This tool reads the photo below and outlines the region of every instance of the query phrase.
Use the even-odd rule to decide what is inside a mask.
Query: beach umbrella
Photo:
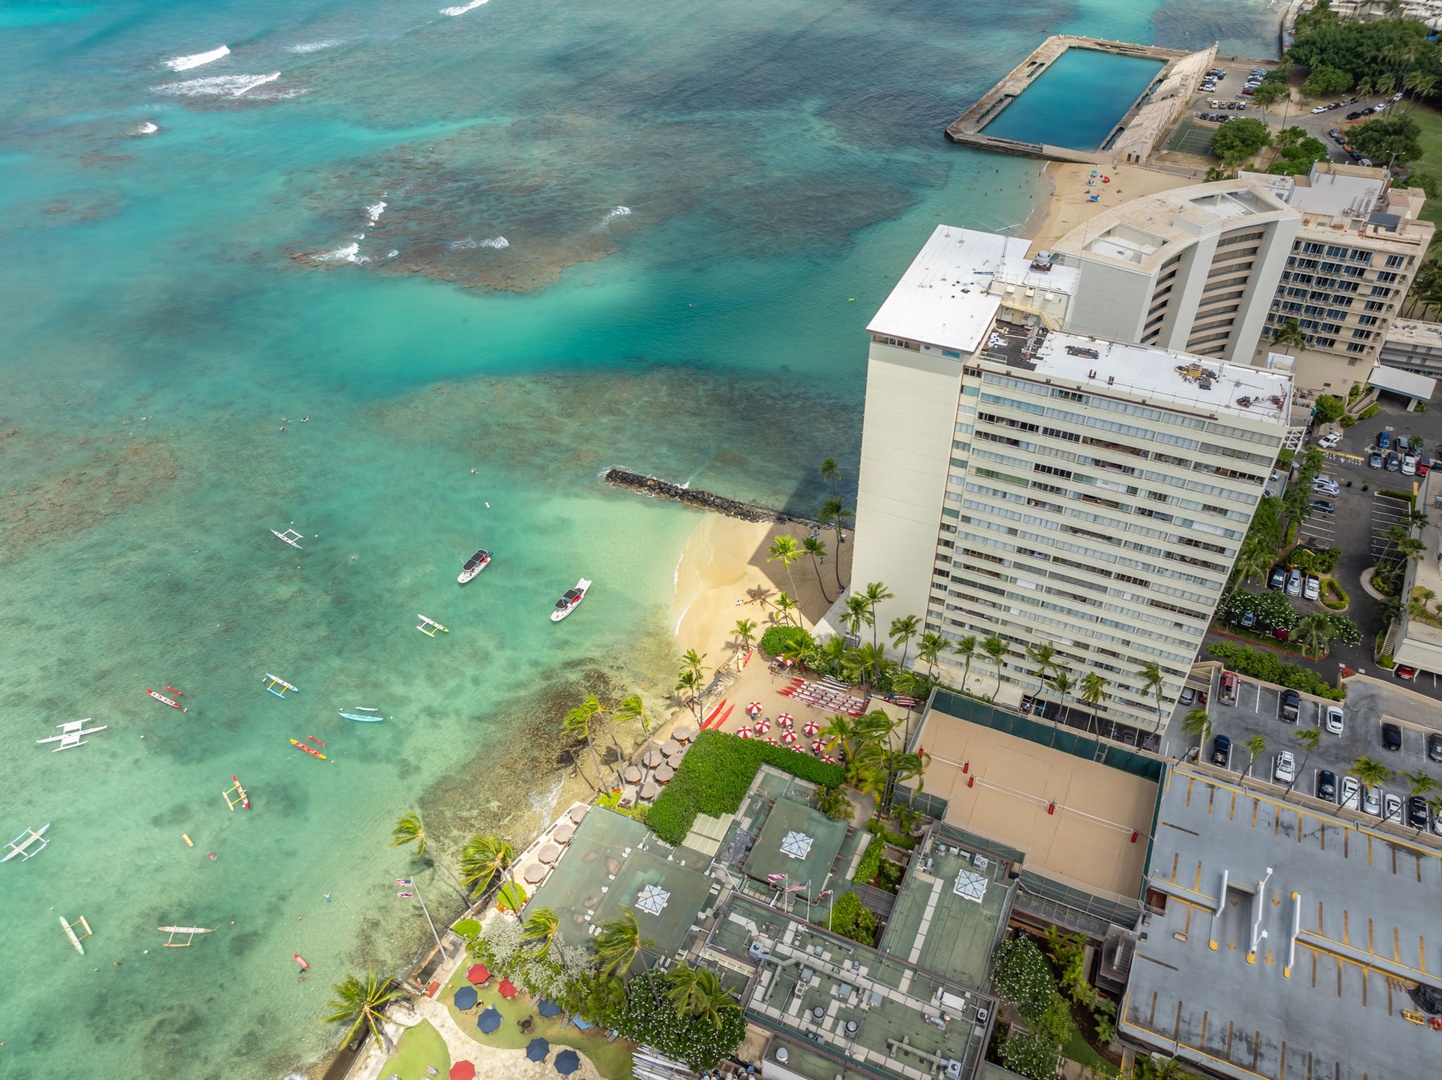
[[[580,824],[590,810],[588,805],[578,804],[569,811],[569,817],[572,823],[576,824]]]
[[[531,1040],[527,1047],[526,1055],[529,1060],[535,1062],[544,1061],[549,1054],[550,1045],[547,1039],[538,1037]]]
[[[824,744],[821,740],[817,740],[812,743],[812,751],[820,755],[824,748]]]
[[[769,745],[779,745],[777,738],[767,738],[766,741]]]
[[[489,1034],[495,1032],[501,1025],[503,1016],[493,1007],[489,1007],[479,1015],[476,1026],[482,1033]]]
[[[518,991],[514,984],[508,979],[503,979],[499,985],[498,990],[502,997],[509,999],[513,998],[517,995]]]
[[[796,743],[798,738],[797,734],[794,731],[788,730],[781,737],[783,742],[788,745]]]
[[[799,745],[793,745],[790,747],[794,752],[799,753],[805,753],[806,751],[803,745],[797,744]]]
[[[658,748],[653,748],[646,751],[643,757],[643,764],[649,768],[655,768],[664,762],[664,756]]]
[[[466,977],[471,984],[484,984],[490,979],[490,973],[487,967],[483,964],[473,964],[468,970]]]
[[[474,1064],[467,1060],[461,1060],[452,1064],[449,1073],[450,1080],[473,1080],[476,1070]]]
[[[833,755],[827,754],[822,759],[825,763],[832,764],[837,764],[837,759]]]
[[[535,885],[543,881],[547,873],[546,867],[542,864],[538,862],[527,866],[521,876],[525,883]],[[502,987],[510,984],[507,982],[503,982]]]
[[[537,1010],[542,1017],[550,1018],[561,1014],[563,1010],[554,1002],[548,999],[543,998],[538,1002]]]
[[[820,729],[818,724],[812,720],[808,720],[803,727],[804,734],[809,737],[816,735]]]
[[[651,780],[647,780],[639,787],[638,796],[642,801],[649,801],[655,799],[659,793],[659,788],[657,784]]]
[[[554,1065],[559,1074],[568,1075],[580,1069],[580,1062],[579,1055],[573,1050],[567,1049],[560,1053],[555,1060]]]
[[[639,783],[642,778],[642,773],[641,768],[633,764],[626,766],[623,772],[623,779],[626,783],[631,784]]]
[[[759,715],[762,711],[763,707],[761,702],[757,701],[751,701],[746,708],[747,713],[753,716]]]
[[[751,739],[754,734],[753,730],[748,726],[742,726],[737,732],[737,736],[742,739]]]
[[[660,748],[661,752],[668,757],[672,756],[681,751],[681,745],[674,740],[669,740],[662,744]]]
[[[771,729],[771,725],[769,721],[765,720],[758,720],[755,725],[755,730],[758,735],[764,735],[769,733]]]
[[[555,844],[548,843],[542,846],[537,853],[538,859],[544,864],[552,864],[556,862],[560,856],[561,852],[561,848]],[[639,770],[637,778],[639,780]]]
[[[697,732],[695,728],[688,724],[683,724],[675,729],[672,734],[672,738],[679,742],[685,743],[690,741],[696,736]]]
[[[478,999],[478,993],[474,986],[466,985],[457,989],[454,996],[454,1004],[458,1009],[466,1010],[476,1006]]]
[[[559,844],[568,844],[574,835],[575,830],[575,826],[568,821],[564,821],[556,827],[553,833],[553,840]]]
[[[656,782],[663,785],[668,783],[675,777],[675,770],[669,766],[663,765],[655,771],[654,778]]]
[[[777,721],[783,728],[791,728],[794,722],[794,717],[788,713],[784,713],[777,717]]]

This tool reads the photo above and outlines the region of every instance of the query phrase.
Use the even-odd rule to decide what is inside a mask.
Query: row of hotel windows
[[[1361,282],[1316,276],[1309,273],[1284,271],[1279,279],[1283,282],[1295,282],[1300,285],[1315,286],[1320,289],[1334,290],[1341,293],[1359,293],[1361,289]],[[1375,284],[1370,287],[1368,294],[1375,297],[1389,297],[1395,291],[1384,284]],[[1383,274],[1378,276],[1378,280],[1396,281],[1397,274]]]
[[[1351,249],[1341,245],[1326,245],[1313,241],[1296,240],[1292,249],[1304,255],[1323,255],[1330,259],[1344,259],[1363,264],[1370,264],[1373,257],[1373,251],[1364,249]],[[1406,267],[1410,261],[1410,256],[1392,254],[1387,256],[1385,265],[1389,268],[1396,269]],[[1287,264],[1291,265],[1294,260],[1290,257]]]
[[[1337,346],[1337,338],[1322,336],[1308,335],[1308,343],[1310,347],[1333,349]],[[1373,347],[1364,341],[1353,341],[1346,344],[1347,353],[1360,354],[1365,353]],[[1293,317],[1282,313],[1274,312],[1267,315],[1266,324],[1270,326],[1281,326],[1287,319]],[[1300,319],[1298,324],[1305,330],[1312,329]],[[1368,338],[1372,336],[1372,331],[1366,331]]]

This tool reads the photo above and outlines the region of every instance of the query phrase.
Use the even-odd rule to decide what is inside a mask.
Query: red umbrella
[[[782,727],[789,728],[793,725],[794,719],[789,713],[784,713],[777,717],[777,721]]]
[[[832,755],[829,754],[824,756],[823,761],[830,764],[837,764],[837,759]]]
[[[799,753],[806,753],[804,746],[800,745],[794,745],[790,747],[794,752]]]
[[[490,977],[490,973],[487,967],[483,964],[478,963],[471,966],[467,972],[467,978],[470,983],[478,985],[486,983]]]
[[[817,739],[812,745],[813,752],[820,754],[824,748],[824,743]]]
[[[515,997],[519,991],[509,979],[503,979],[499,985],[498,990],[502,997],[509,999]]]
[[[747,706],[746,711],[753,716],[758,715],[762,712],[763,708],[762,703],[758,701],[752,701]]]
[[[793,744],[797,741],[798,737],[794,731],[788,730],[782,735],[782,741],[788,745]]]
[[[771,729],[771,724],[765,720],[756,721],[755,730],[758,735],[766,735]]]
[[[473,1080],[476,1070],[474,1064],[467,1060],[461,1060],[452,1064],[449,1072],[450,1080]]]
[[[779,745],[777,738],[767,738],[766,742],[771,745]]]
[[[819,726],[815,721],[809,720],[803,726],[803,733],[809,737],[816,735],[819,730]]]
[[[746,726],[742,726],[737,732],[738,737],[742,739],[750,739],[753,737],[754,733],[750,727]]]

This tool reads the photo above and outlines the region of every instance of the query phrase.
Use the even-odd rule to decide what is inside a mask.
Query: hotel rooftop
[[[1431,1029],[1409,995],[1415,986],[1442,987],[1442,929],[1438,928],[1442,859],[1433,851],[1179,767],[1166,775],[1148,876],[1148,906],[1118,1023],[1122,1033],[1217,1075],[1249,1080],[1257,1077],[1404,1078],[1434,1075],[1442,1033]]]

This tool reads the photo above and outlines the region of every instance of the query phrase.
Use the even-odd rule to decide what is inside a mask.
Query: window
[[[1370,292],[1372,296],[1388,297],[1392,294],[1392,290],[1386,288],[1383,286],[1379,285],[1377,286],[1373,286]]]
[[[1401,268],[1407,266],[1407,257],[1395,254],[1387,256],[1386,263],[1386,267],[1394,269]]]
[[[1394,283],[1399,279],[1399,275],[1395,273],[1387,271],[1377,273],[1377,281],[1385,283]]]
[[[1347,349],[1348,353],[1365,353],[1368,347],[1365,344],[1355,343],[1356,342],[1348,344]]]
[[[1351,261],[1366,264],[1370,264],[1372,257],[1372,252],[1367,250],[1355,249],[1351,251],[1349,258]]]

